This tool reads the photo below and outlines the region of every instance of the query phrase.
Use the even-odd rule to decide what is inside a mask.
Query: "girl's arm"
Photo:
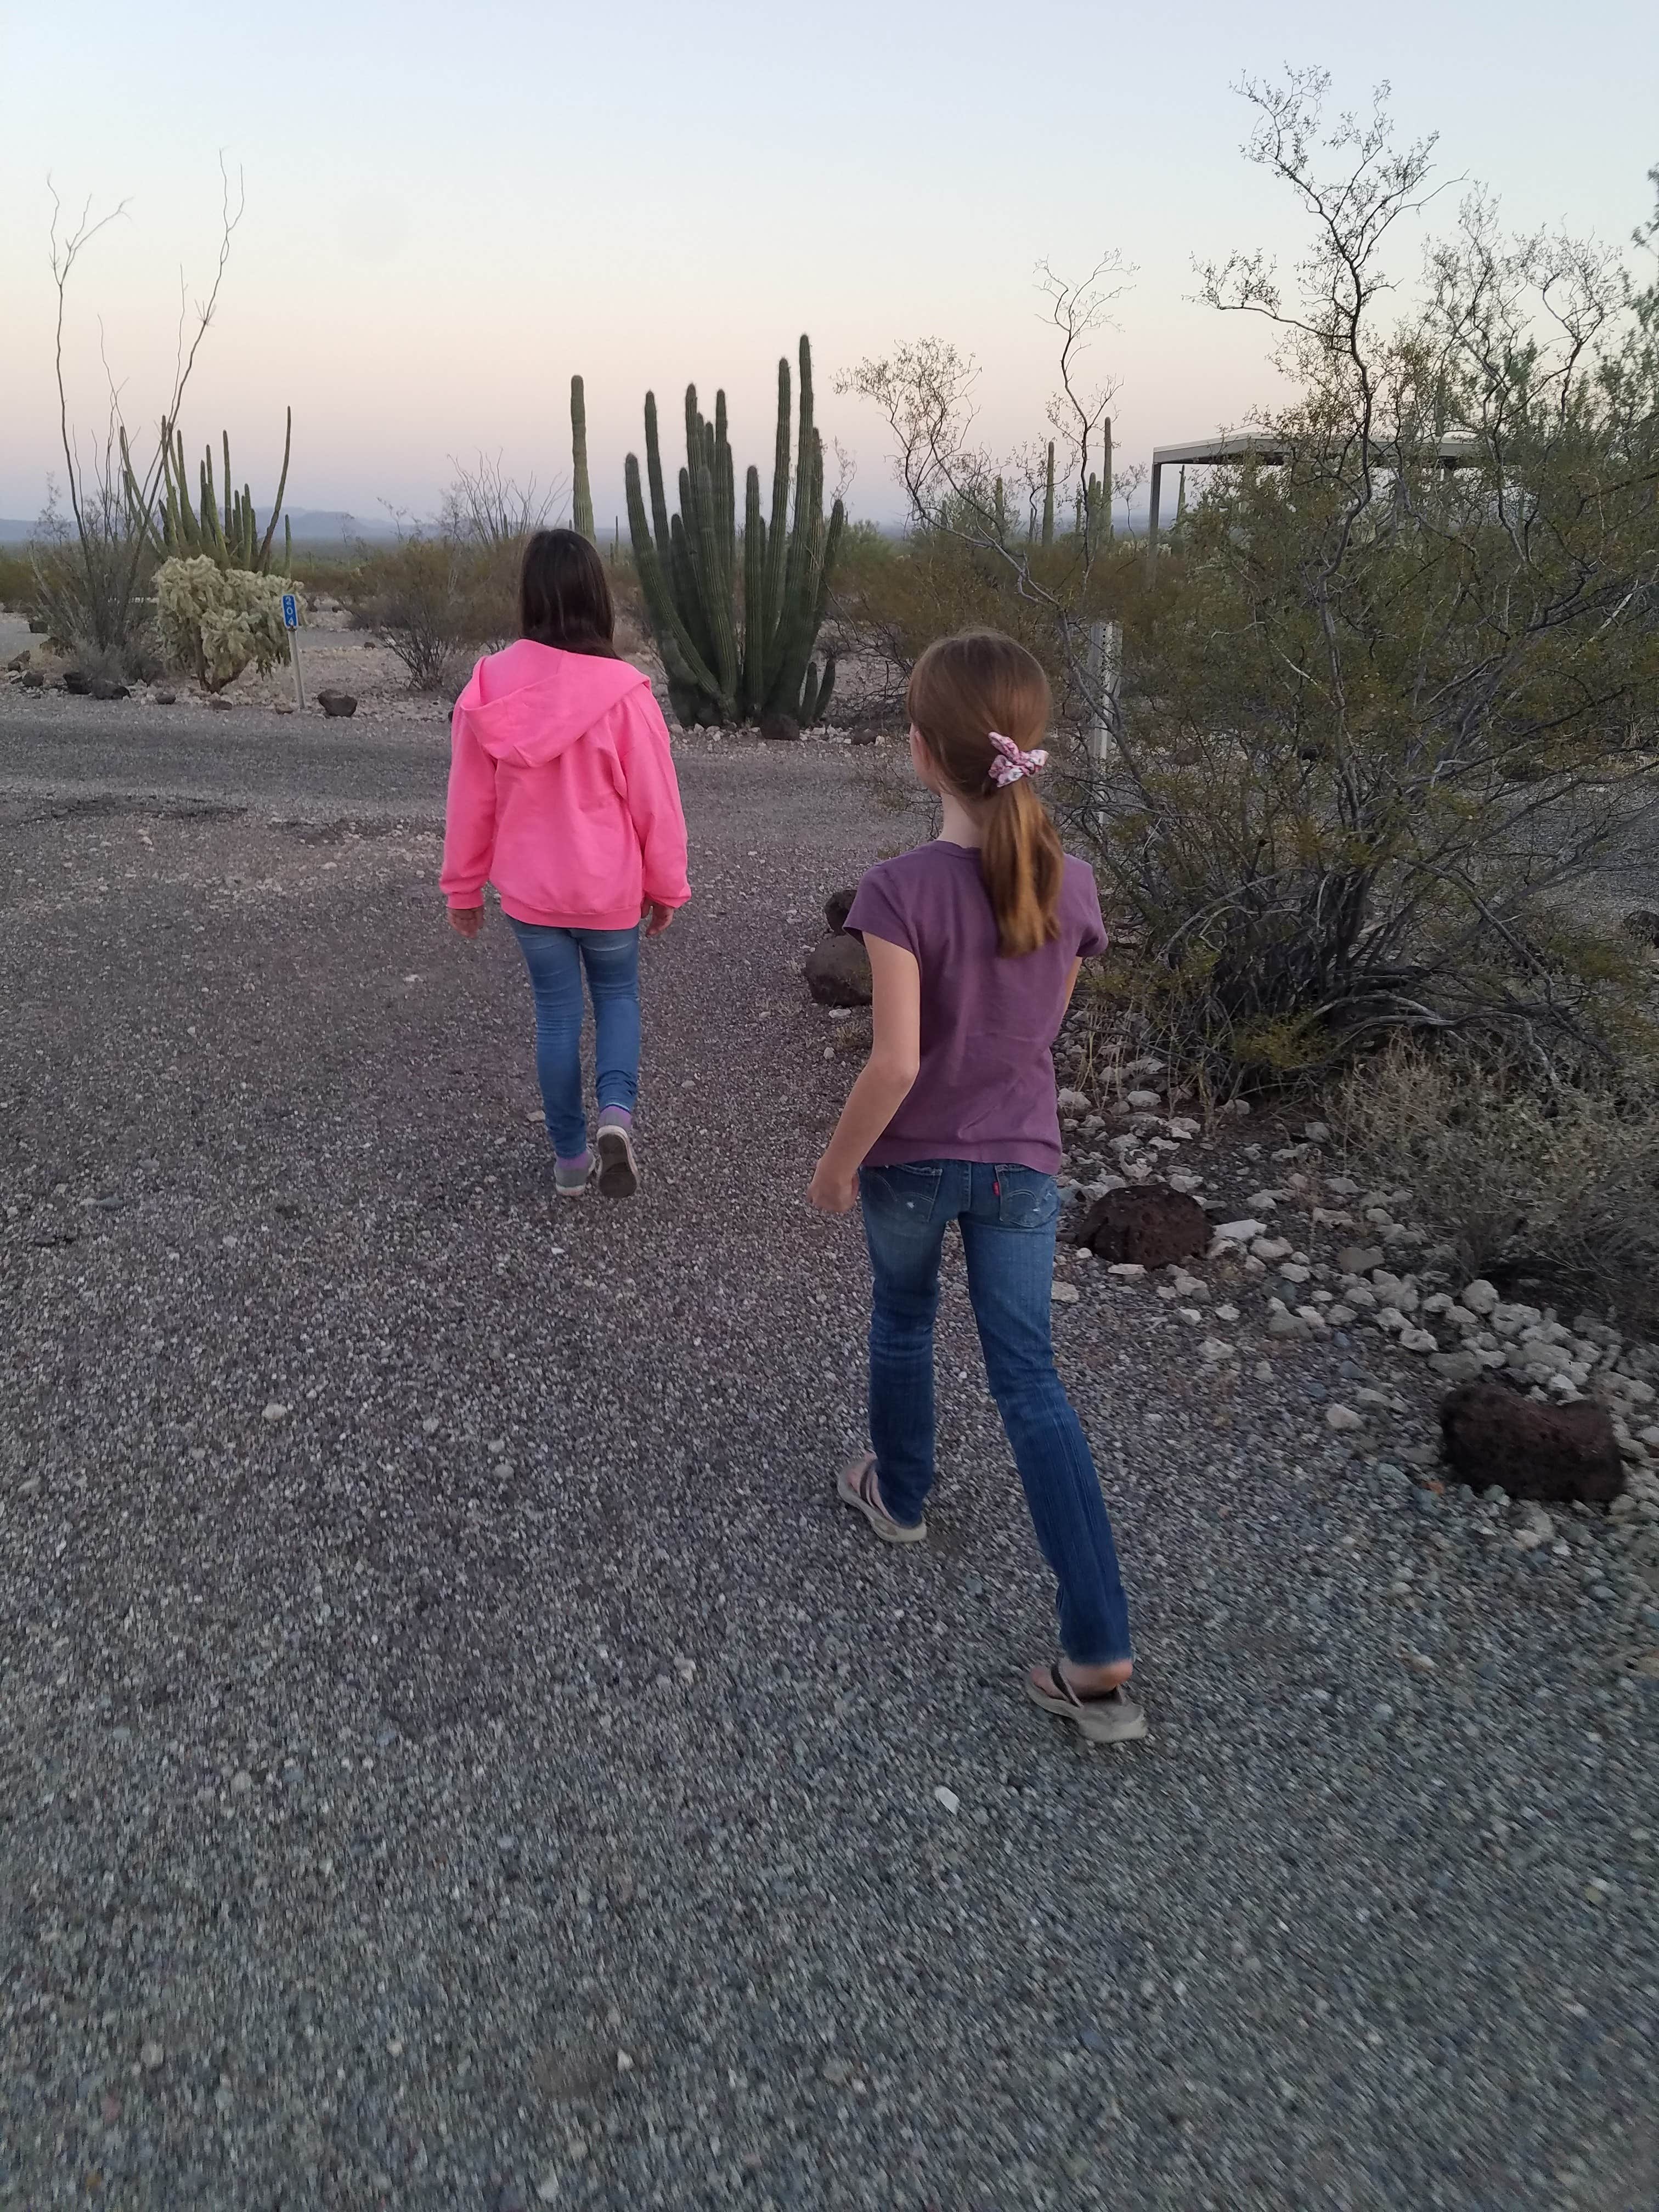
[[[916,958],[908,950],[870,934],[865,939],[872,966],[873,1042],[870,1058],[854,1086],[834,1133],[809,1186],[808,1201],[823,1212],[845,1213],[857,1200],[857,1170],[914,1085],[920,1066],[920,973]]]
[[[690,893],[687,872],[687,835],[667,728],[649,688],[630,695],[622,702],[617,750],[625,781],[625,802],[641,848],[644,900],[659,913],[671,912],[689,902]],[[651,933],[667,924],[664,920]]]
[[[458,702],[453,718],[452,756],[447,797],[445,846],[440,884],[451,910],[467,914],[481,908],[483,885],[494,856],[496,803],[494,761],[476,739],[464,707]]]

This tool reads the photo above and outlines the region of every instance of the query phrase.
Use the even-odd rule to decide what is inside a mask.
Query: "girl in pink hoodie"
[[[492,881],[529,969],[536,1012],[538,1071],[560,1194],[581,1197],[596,1168],[583,1103],[580,1051],[585,971],[594,1011],[599,1117],[595,1144],[600,1193],[629,1197],[638,1188],[632,1119],[637,1095],[641,1034],[638,979],[639,935],[659,935],[690,897],[685,829],[666,728],[646,676],[616,656],[612,599],[600,556],[579,532],[561,529],[535,532],[526,547],[520,576],[520,641],[479,662],[454,708],[441,885],[454,927],[471,939],[483,925],[483,885]]]

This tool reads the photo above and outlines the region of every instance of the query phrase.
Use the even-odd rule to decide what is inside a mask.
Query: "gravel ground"
[[[1049,1603],[952,1272],[941,1339],[943,1480],[920,1554],[881,1552],[830,1496],[836,1462],[858,1439],[863,1267],[855,1227],[811,1217],[799,1192],[848,1077],[795,973],[823,893],[896,838],[845,753],[687,748],[696,906],[647,960],[646,1186],[629,1207],[556,1206],[535,1108],[526,993],[505,929],[464,945],[435,902],[442,731],[4,698],[0,712],[0,2203],[195,2207],[717,2206],[1628,2209],[1659,2197],[1650,2067],[1659,2016],[1655,1685],[1620,1671],[1656,1620],[1607,1567],[1598,1525],[1523,1553],[1453,1499],[1374,1472],[1323,1420],[1328,1396],[1399,1377],[1385,1351],[1339,1336],[1285,1352],[1270,1375],[1206,1373],[1176,1312],[1085,1267],[1056,1333],[1107,1482],[1136,1615],[1152,1741],[1101,1753],[1023,1705],[1018,1669],[1052,1650]]]

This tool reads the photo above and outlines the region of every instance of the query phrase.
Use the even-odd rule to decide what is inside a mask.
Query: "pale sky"
[[[1644,173],[1659,157],[1659,9],[1638,0],[1407,0],[1359,10],[1308,1],[848,0],[807,9],[783,0],[489,0],[272,5],[0,0],[0,515],[33,516],[56,461],[46,175],[71,209],[131,203],[78,270],[68,319],[73,413],[94,434],[106,412],[99,326],[131,422],[149,426],[167,396],[182,264],[193,290],[206,283],[216,242],[219,152],[245,173],[248,208],[185,411],[188,446],[230,430],[234,465],[263,507],[273,489],[284,405],[295,412],[290,507],[431,510],[456,455],[490,452],[520,476],[568,472],[568,378],[585,374],[595,508],[603,525],[622,507],[623,455],[642,447],[642,393],[657,390],[670,465],[678,465],[684,384],[729,392],[738,464],[770,464],[776,357],[812,336],[821,426],[857,455],[854,511],[888,517],[898,510],[874,410],[832,392],[835,372],[908,337],[947,337],[981,359],[984,432],[997,445],[1039,435],[1053,362],[1031,274],[1040,256],[1074,275],[1115,246],[1139,270],[1095,358],[1122,380],[1115,412],[1120,459],[1237,421],[1272,389],[1264,330],[1193,305],[1192,260],[1261,244],[1291,254],[1298,236],[1286,198],[1238,155],[1250,118],[1230,86],[1291,64],[1330,70],[1334,106],[1364,106],[1385,76],[1405,131],[1439,131],[1443,174],[1485,180],[1516,228],[1559,222],[1620,242],[1653,204]]]

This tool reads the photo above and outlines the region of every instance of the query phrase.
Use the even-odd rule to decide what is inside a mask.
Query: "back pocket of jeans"
[[[884,1220],[923,1227],[931,1221],[938,1201],[943,1178],[943,1168],[931,1164],[904,1164],[861,1169],[860,1177],[861,1203]]]
[[[1011,1165],[995,1169],[999,1196],[999,1220],[1002,1226],[1035,1231],[1046,1228],[1054,1221],[1059,1212],[1059,1192],[1054,1177],[1024,1166]]]

